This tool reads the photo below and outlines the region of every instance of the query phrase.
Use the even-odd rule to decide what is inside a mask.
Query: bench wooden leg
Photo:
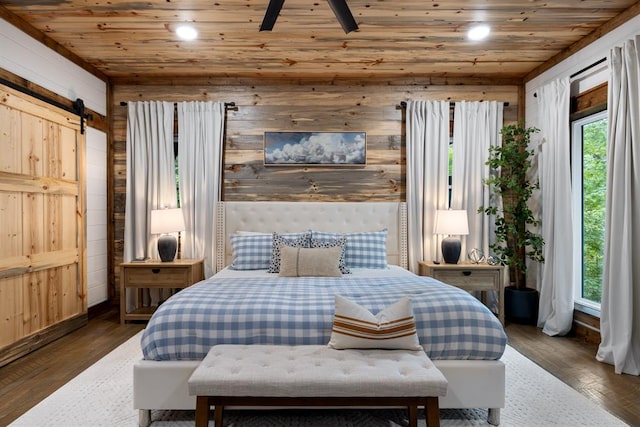
[[[413,405],[412,405],[408,407],[409,413],[409,427],[417,427],[417,414],[418,410],[417,406]]]
[[[222,405],[215,405],[214,410],[214,427],[223,427],[223,416],[224,406]]]
[[[209,404],[209,400],[208,396],[197,396],[196,407],[196,417],[195,423],[196,427],[206,427],[208,426],[210,406]]]
[[[440,425],[439,406],[439,402],[438,397],[427,397],[426,400],[425,411],[425,415],[426,423],[428,427],[439,427]]]

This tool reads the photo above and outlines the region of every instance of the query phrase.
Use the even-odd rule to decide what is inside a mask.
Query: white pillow
[[[323,241],[314,239],[310,239],[310,248],[324,248],[341,247],[341,252],[339,258],[339,267],[342,274],[350,274],[351,272],[346,266],[345,260],[346,246],[346,238],[342,237],[337,239],[327,241]]]
[[[284,277],[340,277],[342,274],[339,267],[339,261],[344,248],[337,246],[329,248],[308,248],[292,247],[282,244],[280,247],[280,263],[279,276]]]
[[[278,273],[280,269],[281,255],[281,248],[284,246],[297,247],[297,248],[301,247],[308,248],[310,235],[309,233],[305,233],[299,236],[288,238],[275,232],[272,234],[272,248],[269,267],[268,270],[269,273]]]
[[[336,349],[362,348],[394,349],[421,350],[416,328],[415,320],[412,309],[410,298],[406,297],[385,308],[375,315],[365,308],[337,294],[335,300],[335,316],[329,346]]]

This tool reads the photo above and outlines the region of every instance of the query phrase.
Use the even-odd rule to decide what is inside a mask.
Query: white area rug
[[[132,408],[132,368],[134,361],[140,358],[139,334],[116,349],[37,405],[9,426],[14,427],[22,426],[33,427],[136,427],[139,413]],[[548,426],[579,427],[587,426],[608,427],[627,425],[542,369],[509,346],[503,358],[507,368],[506,406],[501,412],[501,426],[510,427]],[[309,427],[390,427],[406,425],[404,410],[383,410],[373,411],[357,410],[301,411],[227,411],[225,417],[225,425],[236,427],[264,427],[268,426]],[[486,426],[487,410],[441,410],[441,427]],[[153,411],[152,416],[152,427],[193,427],[194,411]],[[423,419],[419,425],[424,426]]]

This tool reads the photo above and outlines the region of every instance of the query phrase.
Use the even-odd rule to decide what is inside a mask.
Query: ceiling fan
[[[336,17],[346,34],[352,31],[357,30],[358,26],[345,0],[327,0]],[[260,31],[271,31],[273,28],[285,0],[270,0],[262,23],[260,27]]]

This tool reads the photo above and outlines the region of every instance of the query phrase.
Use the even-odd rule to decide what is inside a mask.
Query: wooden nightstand
[[[505,269],[502,265],[491,265],[484,263],[476,264],[467,262],[456,264],[436,264],[432,262],[419,261],[419,274],[423,276],[429,276],[443,282],[470,292],[475,291],[481,291],[481,299],[486,305],[486,292],[495,290],[498,295],[498,316],[500,321],[504,326],[504,291]]]
[[[204,279],[203,268],[203,260],[179,259],[172,262],[162,262],[158,260],[152,260],[141,262],[128,262],[120,264],[121,269],[120,288],[120,317],[123,324],[128,320],[148,320],[155,310],[155,306],[142,307],[140,303],[143,289],[158,288],[185,288]],[[126,288],[135,288],[138,292],[136,309],[126,312]]]

